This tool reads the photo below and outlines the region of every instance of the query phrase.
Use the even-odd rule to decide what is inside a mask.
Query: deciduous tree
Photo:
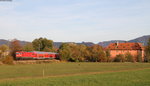
[[[44,51],[46,47],[47,48],[52,49],[53,47],[53,41],[51,40],[46,39],[48,38],[41,38],[43,37],[36,39],[32,41],[33,46],[36,51]],[[47,49],[46,48],[46,50],[47,50]]]
[[[137,62],[142,62],[142,51],[139,51],[137,57]]]
[[[89,60],[95,62],[105,62],[106,60],[106,56],[101,46],[99,45],[94,45],[89,48],[90,56]]]
[[[0,57],[2,58],[6,56],[8,52],[9,48],[7,45],[4,44],[0,46]]]
[[[17,51],[21,51],[22,49],[22,47],[19,41],[20,40],[15,39],[11,41],[10,44],[11,55],[13,56],[14,60],[16,60],[15,54]]]
[[[132,53],[127,52],[126,54],[125,52],[125,58],[127,62],[134,62],[133,57],[131,54]]]
[[[110,55],[111,57],[110,52],[111,51],[107,49],[105,52],[106,54],[107,62],[110,62],[111,60]]]
[[[67,61],[71,58],[72,58],[71,54],[72,54],[71,48],[70,48],[69,44],[65,43],[63,43],[60,47],[58,51],[58,52],[60,55],[60,60]]]
[[[145,56],[145,61],[150,62],[150,38],[149,39],[145,50],[146,58]]]
[[[33,51],[34,49],[32,43],[28,43],[24,45],[23,48],[24,51]]]
[[[116,54],[116,58],[115,56],[114,62],[125,62],[125,58],[123,54],[118,54],[117,56]]]

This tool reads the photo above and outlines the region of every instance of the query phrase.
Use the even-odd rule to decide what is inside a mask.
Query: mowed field
[[[85,63],[71,63],[67,62],[69,63],[58,63],[42,64],[38,64],[18,65],[0,65],[0,86],[150,86],[150,63]]]

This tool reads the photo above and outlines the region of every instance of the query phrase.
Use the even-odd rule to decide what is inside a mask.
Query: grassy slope
[[[150,76],[149,78],[150,73],[150,69],[145,69],[143,70],[135,70],[123,72],[119,72],[107,73],[102,74],[86,75],[73,76],[59,77],[40,78],[36,79],[25,79],[21,80],[7,81],[0,83],[0,86],[150,86]]]
[[[101,83],[102,85],[103,86],[121,86],[122,84],[125,86],[149,86],[150,80],[150,78],[148,77],[150,74],[150,69],[143,69],[144,68],[150,68],[150,64],[148,63],[53,63],[51,64],[44,64],[24,65],[15,65],[11,66],[7,65],[1,65],[0,68],[0,86],[24,86],[22,85],[29,86],[54,86],[99,86]],[[44,67],[45,72],[45,76],[54,76],[56,77],[42,78],[42,73]],[[81,74],[88,73],[93,73],[93,72],[97,74],[95,75],[83,75]],[[21,78],[25,78],[28,77],[28,79],[24,79],[18,80]],[[122,71],[120,72],[116,72],[116,74],[115,71]],[[138,69],[142,69],[143,70],[136,70]],[[40,77],[41,78],[36,78],[36,77]],[[13,80],[8,80],[8,79],[12,79]],[[72,74],[74,75],[76,76],[72,76]],[[102,74],[98,74],[100,73],[102,73]],[[110,73],[113,72],[114,72],[114,73]]]
[[[114,71],[125,70],[132,69],[149,68],[150,68],[150,64],[148,63],[54,63],[50,64],[43,64],[21,65],[12,65],[14,66],[4,65],[0,66],[0,79],[7,79],[25,77],[41,77],[43,72],[43,68],[45,72],[45,76],[53,76],[69,74],[83,73],[94,72],[99,72]]]

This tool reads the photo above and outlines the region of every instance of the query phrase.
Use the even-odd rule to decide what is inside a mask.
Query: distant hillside
[[[145,35],[147,36],[138,37],[138,38],[127,41],[121,40],[115,40],[109,41],[99,42],[98,44],[104,47],[108,46],[110,43],[114,43],[119,42],[119,43],[128,42],[138,42],[144,44],[144,46],[146,46],[149,38],[150,38],[150,35]]]
[[[123,40],[115,40],[107,41],[99,42],[98,44],[104,47],[108,46],[110,43],[114,43],[119,42],[119,43],[130,42],[139,42],[145,45],[146,47],[149,37],[150,39],[150,35],[145,35],[147,36],[138,37],[138,38],[127,41]],[[62,43],[74,43],[76,42],[54,42],[53,45],[57,48],[59,48]],[[95,44],[92,42],[80,42],[82,43],[75,43],[77,44],[83,44],[87,46],[91,46]],[[0,45],[5,44],[7,44],[8,46],[9,42],[9,41],[4,39],[0,39]],[[21,45],[25,45],[27,43],[31,43],[27,41],[20,41]]]
[[[53,44],[55,48],[59,48],[60,46],[63,42],[53,42]]]
[[[99,42],[98,44],[104,47],[108,46],[110,43],[117,43],[115,42],[123,43],[127,41],[121,40],[112,40],[110,41]]]
[[[130,42],[139,42],[145,44],[143,45],[147,45],[148,40],[150,37],[150,35],[148,35],[146,36],[138,37],[138,38],[131,40],[127,41]]]
[[[70,42],[54,42],[53,45],[57,48],[59,48],[62,43],[72,43],[79,44],[77,45],[83,44],[87,46],[91,46],[95,44],[91,42],[84,42],[80,43]]]
[[[83,42],[81,43],[75,43],[78,44],[83,44],[87,46],[91,46],[95,44],[92,42]]]
[[[2,39],[0,39],[0,45],[6,44],[7,46],[10,42],[10,41]],[[30,42],[25,41],[20,41],[21,46],[22,45],[26,45],[25,44]]]
[[[8,44],[10,42],[8,40],[0,39],[0,45],[4,44]]]

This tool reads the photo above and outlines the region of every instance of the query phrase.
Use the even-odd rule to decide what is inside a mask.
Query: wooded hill
[[[149,38],[150,38],[150,35],[144,35],[146,36],[139,37],[128,41],[124,40],[115,40],[107,41],[99,42],[98,44],[104,47],[108,46],[110,43],[114,43],[119,42],[119,43],[130,42],[138,42],[144,44],[144,46],[146,46]],[[82,42],[80,43],[75,43],[77,44],[83,44],[87,46],[91,46],[95,44],[92,42]],[[0,45],[5,44],[9,45],[7,44],[9,44],[9,41],[4,39],[0,39]],[[63,43],[65,43],[63,42],[55,42],[53,43],[56,48],[60,48],[58,47]],[[21,45],[25,45],[25,44],[30,42],[26,41],[20,41]],[[71,43],[71,42],[64,42],[66,43]],[[73,42],[74,43],[76,42]]]

